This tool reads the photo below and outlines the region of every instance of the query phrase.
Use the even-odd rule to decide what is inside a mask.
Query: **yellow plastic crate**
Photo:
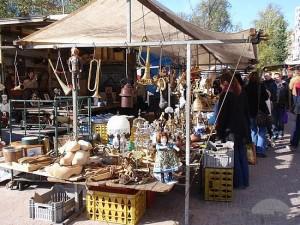
[[[204,192],[205,192],[204,198],[205,200],[214,201],[232,201],[233,193],[233,168],[228,169],[212,168],[205,168],[205,178],[204,176],[205,182],[205,188]]]
[[[93,133],[97,133],[99,134],[101,139],[101,143],[106,144],[108,143],[107,127],[107,124],[105,124],[93,123],[92,126],[92,131]]]
[[[124,224],[129,225],[136,225],[139,221],[145,212],[146,206],[146,191],[137,191],[133,190],[131,193],[121,194],[117,193],[92,191],[87,193],[86,200],[87,215],[90,220],[100,221],[104,221],[112,223]]]

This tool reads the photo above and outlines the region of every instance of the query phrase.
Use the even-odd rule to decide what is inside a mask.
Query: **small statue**
[[[9,96],[5,95],[0,96],[2,97],[2,103],[0,105],[0,109],[2,113],[9,113],[9,108],[8,97]]]
[[[75,85],[77,85],[77,86],[79,90],[79,81],[80,73],[82,72],[82,68],[83,64],[81,62],[79,55],[79,50],[77,48],[73,47],[72,49],[71,47],[71,56],[68,60],[68,66],[69,70],[72,74],[72,77],[74,73],[74,75],[77,80],[77,84],[74,84],[73,83],[73,88],[75,88]]]
[[[179,150],[175,145],[168,143],[168,138],[169,140],[168,134],[164,132],[161,132],[157,134],[156,147],[156,151],[157,149],[153,173],[154,171],[154,176],[163,183],[170,183],[168,184],[175,182],[173,177],[173,173],[179,169],[179,162],[174,150],[179,151]]]

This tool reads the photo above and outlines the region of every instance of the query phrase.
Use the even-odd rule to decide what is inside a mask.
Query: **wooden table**
[[[148,191],[165,193],[166,192],[170,192],[173,188],[175,184],[165,184],[158,181],[154,181],[149,183],[143,184],[132,184],[128,185],[120,184],[113,182],[115,180],[107,180],[95,182],[83,182],[84,178],[81,176],[76,176],[72,177],[67,180],[57,179],[59,178],[52,177],[44,170],[43,169],[30,172],[20,166],[12,165],[3,162],[3,157],[2,159],[2,163],[0,160],[0,167],[7,169],[23,172],[46,177],[49,182],[62,183],[68,183],[81,185],[92,186],[104,186],[108,187],[117,188],[131,189]]]

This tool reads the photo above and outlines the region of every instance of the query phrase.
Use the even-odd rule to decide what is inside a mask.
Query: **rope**
[[[15,86],[19,86],[17,85],[20,84],[20,80],[17,66],[18,66],[17,60],[18,52],[16,48],[16,51],[14,61],[15,75]]]
[[[146,65],[146,61],[142,56],[143,46],[140,46],[139,49],[138,57],[136,58],[138,58],[138,62],[137,62],[140,67],[145,67]],[[147,36],[143,36],[142,38],[142,42],[147,42],[148,40]],[[142,59],[143,63],[141,61]]]
[[[160,20],[160,17],[158,16],[159,25],[162,36],[164,41],[166,40],[163,32]]]
[[[159,67],[159,72],[161,72],[162,62],[163,46],[161,46],[160,53]]]
[[[66,74],[63,64],[60,51],[58,48],[58,57],[55,69],[56,73],[63,73],[66,81],[67,86],[69,86],[69,84]],[[57,70],[59,62],[60,64],[63,72],[60,72]]]
[[[142,16],[143,20],[144,34],[145,37],[147,37],[146,30],[145,20],[145,16],[143,4],[142,3],[142,8],[143,18]]]

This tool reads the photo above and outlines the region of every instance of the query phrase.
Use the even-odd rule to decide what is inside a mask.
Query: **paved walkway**
[[[191,190],[190,219],[192,225],[300,225],[300,149],[295,152],[291,152],[285,148],[289,141],[289,135],[286,135],[283,140],[277,141],[274,149],[268,151],[268,157],[263,159],[258,158],[258,164],[250,167],[250,178],[251,182],[250,187],[244,190],[234,190],[234,200],[230,203],[214,202],[208,202],[204,201],[198,184],[196,183]],[[20,192],[8,190],[2,186],[0,188],[1,197],[0,212],[0,225],[45,225],[51,223],[32,220],[28,218],[28,201],[35,191],[40,192],[48,191],[48,187],[41,187]],[[184,224],[184,186],[177,186],[171,193],[165,194],[157,194],[155,202],[142,219],[141,224],[171,225],[176,224]],[[71,224],[78,225],[91,225],[108,224],[96,222],[86,220],[84,214]],[[294,124],[294,118],[290,117],[289,126]],[[289,127],[285,132],[290,133]]]

